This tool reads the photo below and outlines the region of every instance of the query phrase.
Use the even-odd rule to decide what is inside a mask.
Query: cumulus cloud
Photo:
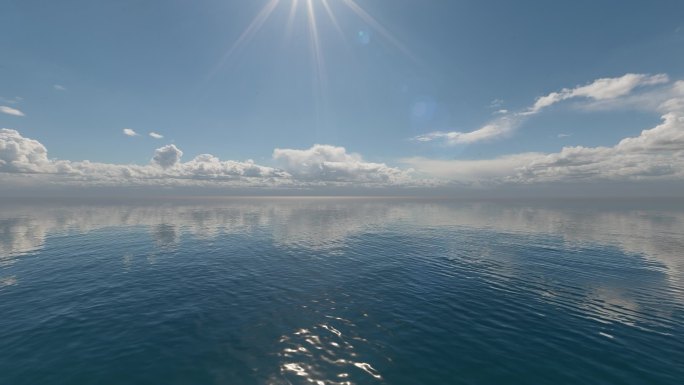
[[[26,115],[23,112],[18,109],[13,108],[8,106],[0,106],[0,112],[6,114],[14,116],[22,117]]]
[[[398,182],[406,177],[406,172],[397,168],[390,167],[383,163],[365,162],[359,154],[348,153],[344,147],[317,144],[306,150],[284,149],[274,149],[273,157],[285,171],[297,178],[304,180],[348,182],[352,181],[365,182],[380,182],[385,183]]]
[[[625,138],[613,146],[588,147],[584,146],[568,146],[555,153],[522,153],[481,160],[438,160],[422,158],[410,158],[403,161],[418,171],[449,182],[460,181],[484,184],[553,182],[631,181],[684,180],[684,81],[678,81],[654,93],[647,93],[629,101],[629,106],[648,103],[651,108],[662,113],[661,123],[654,127],[643,131],[637,136]],[[653,77],[623,77],[619,87],[611,82],[595,82],[587,89],[578,88],[583,95],[593,94],[598,98],[620,95],[635,84],[655,84],[665,81],[664,77],[657,75]],[[598,90],[595,84],[602,84],[605,89]],[[558,137],[568,137],[567,133]]]
[[[252,160],[248,160],[244,162],[234,161],[222,161],[218,158],[209,154],[201,154],[190,161],[182,164],[180,172],[183,176],[209,180],[224,179],[238,179],[244,177],[251,178],[286,179],[290,177],[288,173],[284,171],[269,167],[258,165]]]
[[[419,171],[444,180],[495,184],[506,183],[565,182],[617,181],[684,180],[684,91],[680,96],[669,100],[662,106],[669,109],[662,117],[662,122],[655,127],[642,131],[640,135],[623,139],[614,146],[606,147],[567,146],[556,153],[523,153],[482,160],[436,160],[421,158],[405,158],[404,162]]]
[[[357,154],[350,154],[342,147],[318,145],[306,150],[278,149],[274,151],[274,159],[283,164],[283,169],[256,164],[253,160],[240,161],[224,160],[209,154],[202,154],[186,162],[180,162],[183,152],[173,144],[156,149],[149,165],[99,163],[87,161],[70,161],[49,159],[46,148],[38,141],[24,137],[16,130],[3,129],[0,133],[0,177],[7,181],[9,177],[36,175],[43,179],[30,179],[34,181],[46,181],[52,184],[81,184],[126,186],[131,185],[200,185],[223,184],[231,186],[291,186],[298,187],[363,183],[368,186],[390,185],[404,182],[408,172],[379,163],[366,162]]]
[[[572,88],[565,88],[560,91],[547,94],[538,98],[533,105],[520,112],[510,112],[504,108],[495,112],[502,116],[489,122],[480,128],[469,132],[452,131],[448,132],[437,131],[417,136],[412,139],[423,142],[442,141],[449,145],[466,144],[496,139],[508,136],[520,126],[526,119],[559,102],[574,98],[584,98],[599,102],[615,100],[626,96],[639,87],[658,85],[668,83],[670,78],[665,74],[648,75],[644,74],[627,74],[621,77],[611,78],[602,78],[585,85]]]
[[[290,187],[343,186],[375,187],[380,186],[452,186],[456,185],[487,186],[557,182],[631,181],[684,181],[684,81],[668,85],[659,95],[654,105],[661,112],[662,120],[659,124],[632,137],[625,138],[612,146],[591,147],[581,146],[568,146],[555,153],[532,152],[506,155],[490,159],[466,160],[444,160],[415,157],[402,160],[404,168],[366,161],[361,155],[347,151],[343,146],[315,145],[306,149],[274,149],[272,156],[277,167],[260,165],[251,160],[242,161],[224,160],[209,154],[201,154],[186,162],[181,161],[183,152],[173,144],[160,147],[154,152],[151,162],[145,165],[104,163],[49,159],[46,147],[38,141],[24,137],[16,130],[0,129],[0,178],[4,185],[18,180],[68,185],[105,185],[128,186],[150,185],[159,186],[238,186],[261,187],[285,186]],[[510,132],[519,121],[510,119],[476,134],[486,137],[492,133]],[[463,142],[481,140],[473,133],[451,136],[452,141]]]
[[[158,133],[154,132],[150,132],[149,135],[151,137],[155,139],[162,139],[164,136]]]
[[[86,161],[49,160],[47,150],[39,141],[23,137],[18,131],[4,128],[0,132],[0,173],[9,174],[18,176],[39,174],[51,183],[61,183],[123,185],[183,185],[201,181],[239,181],[247,183],[266,184],[271,183],[274,178],[286,179],[290,177],[286,172],[272,168],[258,165],[250,160],[245,162],[229,161],[222,161],[211,155],[201,155],[188,162],[180,162],[182,151],[172,144],[159,148],[155,152],[150,165],[118,164],[111,164]]]
[[[128,128],[124,128],[123,131],[124,135],[131,136],[138,136],[139,134],[135,131],[132,129]]]
[[[165,169],[171,168],[179,162],[183,154],[183,152],[174,145],[170,144],[162,147],[156,150],[152,159],[153,163]]]
[[[672,113],[664,116],[661,124],[649,130],[645,130],[637,137],[625,138],[613,147],[586,147],[582,146],[564,147],[560,152],[541,156],[521,168],[511,179],[523,182],[591,180],[636,180],[669,179],[681,180],[684,176],[684,116]]]
[[[41,143],[35,140],[22,137],[18,131],[9,129],[0,129],[0,171],[5,172],[23,172],[30,173],[41,172],[50,163],[47,157],[47,150]]]

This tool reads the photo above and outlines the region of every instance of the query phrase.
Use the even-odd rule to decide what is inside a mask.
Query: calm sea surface
[[[684,384],[684,203],[675,201],[472,202],[384,199],[290,199],[183,200],[129,203],[6,201],[0,203],[0,384],[645,384]]]

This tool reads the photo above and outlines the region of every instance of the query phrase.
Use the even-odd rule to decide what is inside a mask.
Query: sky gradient
[[[383,0],[127,1],[72,0],[62,1],[9,0],[0,15],[0,194],[75,188],[163,188],[165,192],[190,188],[195,192],[278,191],[330,192],[368,191],[455,194],[464,191],[556,191],[594,189],[622,195],[627,190],[664,195],[684,192],[684,4],[680,1],[626,2],[622,1],[433,1]]]

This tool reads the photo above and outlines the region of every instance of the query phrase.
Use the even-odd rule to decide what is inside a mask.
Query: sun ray
[[[401,42],[391,35],[392,34],[353,0],[342,0],[352,11],[371,27],[376,30],[386,39],[403,53],[413,60],[417,62],[419,61],[410,51],[407,47],[404,46]]]
[[[321,2],[333,25],[337,31],[341,36],[344,40],[344,33],[341,28],[337,20],[337,19],[329,5],[328,0],[321,0]]]
[[[321,109],[327,107],[325,92],[327,88],[327,76],[325,70],[325,65],[320,43],[320,40],[313,0],[306,0],[310,41],[312,58],[314,69],[314,80],[313,84],[314,100],[316,107],[317,128],[322,126],[321,117],[322,113]]]
[[[280,2],[280,0],[270,0],[260,11],[231,47],[222,57],[210,74],[210,79],[222,67],[231,55],[253,37],[256,32],[258,32]]]
[[[286,27],[285,36],[284,40],[287,42],[289,41],[292,35],[293,31],[293,27],[296,16],[296,12],[298,7],[299,0],[291,0],[291,4],[287,22]]]
[[[318,81],[321,86],[325,87],[325,65],[320,43],[320,39],[318,31],[315,12],[313,4],[313,0],[307,0],[307,9],[309,28],[310,39],[316,75]]]

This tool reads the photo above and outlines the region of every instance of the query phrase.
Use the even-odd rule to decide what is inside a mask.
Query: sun
[[[328,103],[328,79],[323,51],[321,35],[318,28],[332,26],[337,32],[342,40],[346,42],[345,36],[356,36],[357,41],[364,46],[371,43],[371,36],[377,36],[399,51],[414,63],[420,63],[409,50],[380,23],[354,0],[268,0],[229,48],[223,55],[205,80],[207,84],[223,67],[233,56],[237,55],[241,48],[248,44],[267,22],[283,23],[285,42],[292,38],[294,26],[303,19],[306,26],[311,65],[312,91],[315,112],[318,126],[325,124],[323,117],[330,107]],[[363,30],[347,31],[342,27],[350,23],[340,24],[338,14],[347,17],[355,17],[362,21],[366,26]],[[284,8],[279,13],[287,18],[283,21],[271,17],[280,6]],[[340,13],[340,7],[352,12]]]
[[[306,20],[311,57],[314,64],[317,81],[325,85],[325,62],[322,51],[322,44],[319,32],[319,24],[324,23],[331,23],[343,39],[346,35],[338,20],[331,2],[344,5],[368,26],[369,30],[381,37],[410,58],[414,59],[409,50],[372,16],[366,11],[354,0],[269,0],[259,11],[232,45],[224,54],[210,75],[213,76],[237,51],[251,40],[260,30],[279,6],[288,6],[287,19],[284,28],[284,35],[287,40],[291,37],[293,28],[299,14],[303,13]],[[359,41],[368,43],[370,36],[369,31],[357,31]],[[326,16],[323,20],[319,20],[320,13],[319,8],[321,8]]]

